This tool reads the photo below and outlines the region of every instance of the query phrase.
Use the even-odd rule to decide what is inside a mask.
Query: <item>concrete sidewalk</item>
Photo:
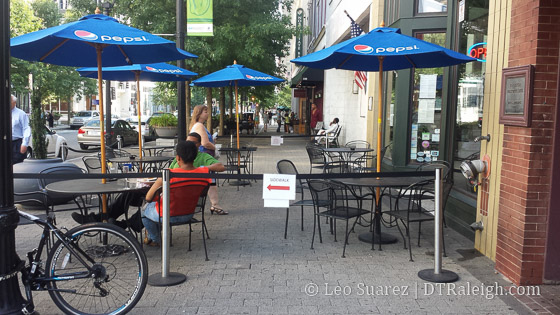
[[[506,293],[511,284],[495,273],[492,261],[475,253],[472,242],[448,228],[444,229],[448,257],[443,259],[444,268],[455,272],[461,277],[457,283],[439,286],[422,281],[417,275],[418,271],[433,267],[433,224],[423,224],[421,247],[416,246],[416,226],[412,228],[414,262],[409,262],[407,250],[403,249],[402,239],[395,228],[384,230],[398,237],[399,243],[384,246],[382,251],[371,249],[371,245],[358,240],[357,235],[368,230],[358,225],[350,236],[345,259],[341,258],[344,226],[339,222],[338,243],[328,231],[328,226],[322,219],[323,243],[315,242],[314,250],[310,249],[313,226],[312,208],[305,209],[304,231],[301,231],[300,208],[291,208],[287,240],[283,238],[286,209],[264,208],[262,198],[262,181],[245,187],[219,186],[221,206],[231,213],[227,216],[206,215],[210,239],[207,243],[210,261],[205,262],[200,227],[195,225],[193,235],[193,251],[187,252],[188,232],[186,226],[174,227],[173,246],[170,251],[171,271],[186,274],[189,279],[181,285],[169,287],[148,287],[134,314],[308,314],[312,313],[331,314],[345,313],[352,314],[434,314],[528,314],[547,311],[551,314],[560,313],[560,309],[551,304],[550,299],[543,298],[543,291],[554,297],[559,286],[541,286],[541,296],[520,297],[524,304],[511,295],[496,296],[496,290]],[[259,147],[254,157],[256,173],[276,173],[276,162],[282,159],[292,159],[301,173],[309,173],[309,164],[305,148],[306,138],[286,138],[281,147],[271,147],[269,138],[244,138],[242,142]],[[33,225],[22,225],[16,231],[18,254],[22,257],[38,243],[39,229]],[[60,313],[45,291],[34,294],[38,312],[44,315]],[[151,274],[161,271],[161,254],[158,248],[145,247]],[[72,227],[76,225],[72,220],[69,212],[57,213],[58,226]],[[230,141],[228,137],[219,138],[219,142]],[[258,135],[277,135],[274,131]]]

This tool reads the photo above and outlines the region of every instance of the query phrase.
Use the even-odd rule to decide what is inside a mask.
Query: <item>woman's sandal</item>
[[[227,215],[230,213],[218,207],[211,206],[210,209],[211,214],[217,213],[215,214],[219,215]]]

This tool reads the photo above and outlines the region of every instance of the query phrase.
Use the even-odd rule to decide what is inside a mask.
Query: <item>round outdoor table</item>
[[[378,178],[374,177],[358,178],[348,178],[334,179],[332,180],[337,181],[349,186],[362,187],[370,188],[371,190],[375,192],[375,188],[398,188],[407,187],[420,181],[428,179],[425,177],[412,177],[384,177]],[[381,232],[381,217],[382,213],[381,204],[382,202],[380,195],[375,207],[374,222],[375,239],[370,231],[359,235],[359,240],[369,243],[372,243],[372,238],[374,244],[379,244],[379,249],[381,249],[381,244],[391,244],[397,242],[397,237],[386,233]]]
[[[342,147],[334,148],[332,147],[326,148],[320,147],[322,148],[323,152],[332,153],[338,153],[342,160],[346,161],[350,161],[350,159],[353,154],[360,153],[363,155],[367,153],[375,151],[374,149],[370,148],[354,148]]]
[[[225,146],[227,147],[222,147],[218,150],[221,152],[225,152],[228,160],[228,165],[232,166],[237,168],[237,173],[240,174],[241,168],[237,165],[243,152],[253,152],[257,151],[257,147],[239,147],[241,148]],[[241,186],[250,185],[250,181],[238,179],[233,181],[228,181],[230,185],[235,186]],[[246,169],[248,174],[252,174],[252,165],[253,167],[252,159],[252,155],[251,153],[249,160],[244,162],[248,163]]]
[[[105,184],[103,184],[101,179],[96,178],[94,179],[79,179],[58,181],[49,184],[44,188],[49,192],[53,192],[75,196],[90,195],[98,195],[99,197],[104,194],[111,194],[146,190],[146,186],[137,186],[136,183],[131,183],[125,179],[113,180],[107,180]]]
[[[176,147],[173,145],[143,145],[142,148],[143,151],[147,151],[149,156],[155,156],[157,151],[160,150],[170,149],[174,149]],[[139,146],[133,146],[129,149],[138,150],[139,148]],[[144,158],[147,157],[147,156],[144,156]]]
[[[174,158],[173,157],[167,156],[146,156],[144,157],[136,157],[133,159],[129,157],[120,157],[110,158],[107,160],[113,163],[124,164],[152,164],[157,166],[157,165],[170,160]],[[160,167],[156,167],[156,169],[160,170]]]

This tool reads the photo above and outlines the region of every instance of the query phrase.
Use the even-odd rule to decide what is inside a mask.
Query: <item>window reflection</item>
[[[417,8],[417,13],[438,13],[447,12],[447,0],[417,0],[418,5]]]
[[[410,156],[409,160],[411,164],[428,162],[442,159],[441,148],[441,124],[442,120],[443,68],[428,68],[424,69],[415,69],[414,74],[414,80],[411,116]],[[433,33],[422,33],[416,34],[416,38],[445,47],[445,40],[446,34],[443,32],[435,32]]]
[[[466,19],[460,23],[459,32],[459,52],[475,57],[481,60],[459,66],[455,136],[454,168],[459,169],[461,161],[478,159],[480,155],[480,143],[475,143],[474,138],[481,135],[483,111],[485,63],[488,17],[488,0],[482,0],[473,2],[466,2]],[[461,174],[456,172],[454,176],[455,188],[476,199],[476,190],[470,186]]]

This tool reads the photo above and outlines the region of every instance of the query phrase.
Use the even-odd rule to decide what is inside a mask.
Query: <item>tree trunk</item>
[[[68,101],[67,112],[67,124],[70,125],[71,120],[72,104],[73,106],[72,101],[72,97],[70,97]]]
[[[190,126],[192,102],[191,95],[191,88],[189,82],[191,81],[187,81],[185,85],[186,87],[186,109],[185,107],[186,118],[187,134],[190,133]]]
[[[233,92],[233,88],[231,85],[229,88],[229,97],[230,95],[229,102],[229,110],[230,118],[234,117],[233,116],[234,96]]]
[[[225,89],[226,88],[222,87],[220,89],[220,98],[219,107],[220,111],[219,122],[219,136],[222,136],[223,134],[225,107]]]
[[[212,88],[206,88],[207,96],[206,95],[208,111],[209,116],[207,120],[207,127],[208,131],[212,134],[213,133],[212,124]]]
[[[31,122],[32,142],[33,154],[35,158],[40,159],[47,159],[47,149],[44,130],[45,130],[45,120],[42,116],[41,96],[41,92],[34,90],[32,96],[32,115]]]

